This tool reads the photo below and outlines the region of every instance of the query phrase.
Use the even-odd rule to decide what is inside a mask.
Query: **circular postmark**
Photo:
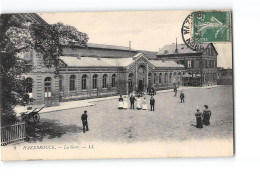
[[[185,19],[182,25],[181,32],[183,41],[186,45],[189,48],[195,51],[198,51],[200,47],[201,44],[202,46],[202,43],[195,43],[193,37],[193,13],[192,13],[188,15]]]

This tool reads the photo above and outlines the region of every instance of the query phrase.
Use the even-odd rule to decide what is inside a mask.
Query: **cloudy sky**
[[[40,16],[49,23],[52,24],[59,22],[69,25],[75,26],[79,31],[87,33],[89,37],[89,43],[106,44],[124,46],[128,46],[130,40],[132,44],[132,48],[137,49],[144,50],[157,51],[165,45],[168,44],[175,43],[176,37],[179,43],[183,43],[181,35],[181,27],[184,20],[191,11],[142,11],[134,12],[128,11],[130,12],[88,12],[80,13],[82,12],[72,13],[39,13]],[[216,44],[215,46],[219,54],[218,59],[218,65],[227,68],[232,68],[232,59],[231,44],[224,43],[226,44]]]

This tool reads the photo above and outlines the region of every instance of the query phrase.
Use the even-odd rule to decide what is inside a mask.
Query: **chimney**
[[[177,54],[178,53],[177,42],[177,37],[176,40],[176,46],[175,53]]]
[[[77,58],[79,60],[81,60],[81,55],[78,55]]]
[[[130,55],[131,51],[131,41],[129,41],[129,57],[131,57],[131,53]]]

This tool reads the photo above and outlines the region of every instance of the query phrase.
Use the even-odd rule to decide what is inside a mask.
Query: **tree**
[[[1,14],[0,19],[0,58],[1,80],[1,124],[15,123],[16,119],[16,115],[12,108],[19,104],[24,105],[28,104],[31,100],[28,95],[28,92],[32,83],[25,79],[25,74],[29,73],[32,69],[31,63],[23,59],[23,54],[31,50],[35,50],[42,59],[46,65],[55,68],[55,75],[59,76],[59,56],[62,54],[62,45],[71,46],[85,47],[88,40],[88,35],[80,32],[74,27],[59,23],[51,25],[47,24],[34,23],[30,24],[30,22],[25,19],[17,18],[17,14]]]

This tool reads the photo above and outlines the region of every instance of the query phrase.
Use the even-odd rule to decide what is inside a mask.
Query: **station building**
[[[112,58],[81,56],[82,55],[74,56],[66,55],[60,56],[60,72],[58,77],[54,73],[54,68],[49,68],[45,65],[43,63],[41,58],[36,56],[36,53],[31,54],[33,62],[33,70],[26,77],[33,80],[32,90],[29,94],[35,99],[34,103],[39,104],[44,104],[47,106],[59,105],[59,102],[108,96],[123,94],[127,94],[131,92],[135,89],[136,90],[146,91],[148,86],[153,86],[157,90],[173,88],[173,86],[180,86],[182,83],[182,77],[185,73],[185,67],[172,61],[156,60],[151,60],[144,53],[139,53],[131,57]]]

